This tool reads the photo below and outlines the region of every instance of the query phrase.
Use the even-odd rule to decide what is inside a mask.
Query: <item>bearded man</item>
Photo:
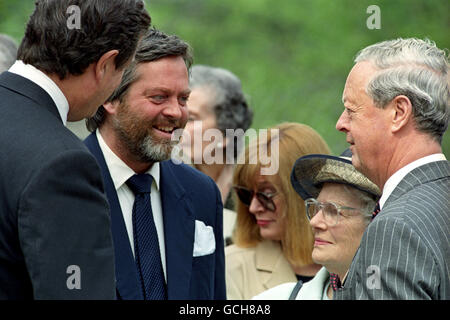
[[[219,190],[211,178],[184,164],[176,164],[169,160],[174,146],[177,142],[173,137],[177,131],[184,128],[188,118],[187,102],[190,92],[188,71],[192,63],[192,58],[189,45],[177,37],[151,29],[138,47],[135,59],[125,72],[121,83],[118,88],[92,119],[87,120],[88,129],[93,132],[84,142],[97,159],[102,170],[105,187],[111,210],[112,231],[116,261],[117,295],[119,299],[146,300],[165,300],[225,299],[224,258],[222,215],[223,207]]]

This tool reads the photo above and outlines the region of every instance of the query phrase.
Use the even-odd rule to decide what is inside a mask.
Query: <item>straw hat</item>
[[[381,193],[378,187],[365,176],[354,168],[351,161],[351,154],[348,149],[339,157],[320,154],[312,154],[299,158],[295,163],[291,175],[291,183],[298,194],[305,200],[309,198],[317,198],[324,182],[345,184],[373,195],[377,199],[380,197]]]

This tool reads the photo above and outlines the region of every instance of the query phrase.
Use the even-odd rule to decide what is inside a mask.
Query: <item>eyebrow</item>
[[[155,88],[150,88],[146,90],[147,95],[149,92],[159,91],[163,92],[167,94],[170,94],[174,91],[172,90],[167,88],[161,87],[153,87]],[[191,94],[191,90],[190,89],[186,89],[179,94],[184,95],[189,95]]]

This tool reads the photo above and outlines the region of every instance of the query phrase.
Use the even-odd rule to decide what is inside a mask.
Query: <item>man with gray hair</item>
[[[4,34],[0,34],[0,73],[9,69],[10,66],[16,61],[17,51],[17,46],[13,39],[10,37]]]
[[[440,50],[432,41],[402,38],[375,44],[364,49],[357,55],[354,66],[347,79],[343,94],[344,111],[336,124],[337,129],[345,133],[353,155],[352,160],[353,165],[378,185],[383,192],[379,204],[381,209],[367,229],[345,279],[341,279],[344,284],[335,292],[334,299],[450,299],[450,238],[450,165],[442,152],[441,141],[449,122],[448,56],[444,50]]]

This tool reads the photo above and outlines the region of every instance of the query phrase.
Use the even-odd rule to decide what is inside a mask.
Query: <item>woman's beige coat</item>
[[[260,293],[270,288],[286,282],[297,282],[296,276],[289,263],[282,253],[280,243],[275,241],[264,240],[255,247],[243,248],[233,245],[226,247],[225,251],[227,299],[232,300],[247,300]]]

